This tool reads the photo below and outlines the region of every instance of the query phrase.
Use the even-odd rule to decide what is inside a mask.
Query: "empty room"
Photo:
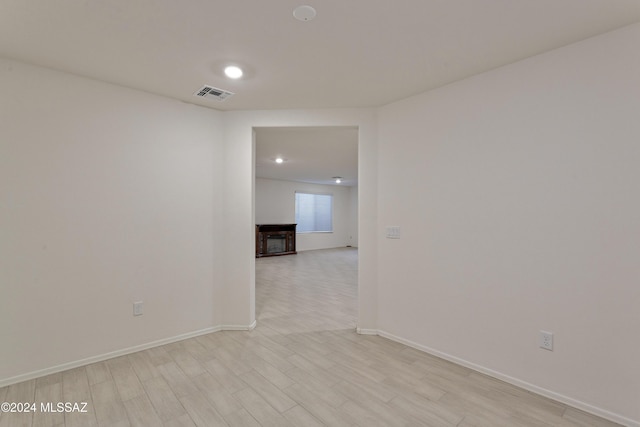
[[[0,9],[0,426],[396,426],[640,426],[640,3],[636,0],[406,0],[293,1],[1,0]]]

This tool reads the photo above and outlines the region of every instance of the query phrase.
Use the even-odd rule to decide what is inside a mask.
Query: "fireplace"
[[[296,236],[296,224],[256,224],[256,257],[296,254],[295,240]]]
[[[282,234],[274,234],[266,233],[267,247],[267,254],[276,254],[282,252],[286,252],[286,235]]]

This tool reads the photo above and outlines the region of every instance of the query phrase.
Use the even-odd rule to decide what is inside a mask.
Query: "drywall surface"
[[[350,202],[349,217],[349,224],[348,231],[349,229],[348,244],[354,247],[358,247],[358,217],[359,213],[358,206],[358,186],[353,186],[349,188],[349,198]]]
[[[140,92],[8,60],[0,60],[0,325],[0,381],[150,343],[204,330],[220,324],[219,297],[222,242],[222,164],[223,148],[219,112]],[[133,317],[134,301],[143,301],[143,316]]]
[[[640,285],[640,221],[640,84],[640,24],[553,51],[381,108],[378,113],[379,263],[378,328],[397,338],[502,375],[626,423],[640,422]],[[556,345],[552,352],[538,348],[538,330],[553,331]],[[401,239],[385,239],[385,226],[401,226]]]

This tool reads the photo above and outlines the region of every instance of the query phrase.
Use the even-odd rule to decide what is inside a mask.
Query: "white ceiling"
[[[283,180],[336,185],[332,178],[338,176],[343,178],[341,186],[357,186],[358,129],[351,127],[321,127],[319,128],[256,128],[256,177]],[[276,164],[274,159],[279,156],[286,160],[281,164]]]
[[[224,0],[0,0],[0,56],[14,59],[165,96],[219,110],[358,107],[379,106],[552,49],[640,21],[640,0]],[[341,129],[316,130],[262,129],[258,141],[257,176],[324,183],[335,175],[345,176],[348,186],[356,183],[357,130]],[[224,102],[193,97],[193,93],[206,84],[236,93]],[[293,8],[306,3],[317,9],[317,19],[305,23],[293,18]],[[223,77],[223,67],[231,63],[245,69],[245,78],[235,81]],[[279,168],[265,162],[279,151],[290,160]],[[321,141],[323,150],[310,152],[313,141]]]
[[[0,0],[0,56],[11,58],[154,93],[222,110],[257,109],[354,107],[378,106],[635,22],[640,21],[640,0],[244,0]],[[223,103],[195,98],[192,94],[206,84],[237,93]],[[295,20],[291,11],[300,4],[311,4],[317,11],[317,18],[309,23]],[[232,62],[246,69],[246,77],[238,82],[223,78],[222,67]]]

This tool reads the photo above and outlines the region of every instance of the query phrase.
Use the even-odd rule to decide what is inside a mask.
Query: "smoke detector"
[[[194,96],[202,98],[213,99],[219,101],[223,101],[230,97],[234,95],[234,93],[207,85],[206,85],[194,93]]]
[[[313,20],[316,16],[316,10],[312,7],[308,5],[302,5],[295,8],[293,12],[293,16],[297,19],[301,21],[309,21]]]

